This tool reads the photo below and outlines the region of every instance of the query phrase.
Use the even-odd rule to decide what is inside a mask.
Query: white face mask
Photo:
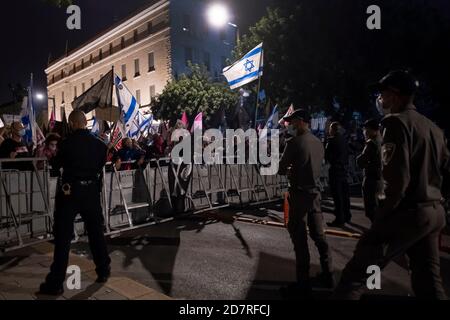
[[[389,108],[385,108],[383,101],[380,95],[376,100],[376,107],[381,116],[385,116],[391,113],[391,110]]]
[[[24,137],[26,134],[26,130],[24,129],[22,129],[17,132],[17,133],[20,137]]]
[[[289,124],[291,125],[288,125],[287,130],[288,134],[292,136],[297,136],[298,131],[297,128],[296,129],[293,125]]]

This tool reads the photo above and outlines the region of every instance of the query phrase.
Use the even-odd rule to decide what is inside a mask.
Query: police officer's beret
[[[365,121],[363,125],[364,128],[375,130],[379,130],[380,126],[380,124],[378,120],[374,119],[370,119],[366,121]]]
[[[409,96],[414,94],[417,90],[419,86],[418,82],[408,71],[400,70],[396,70],[390,72],[380,80],[376,83],[370,86],[372,90],[380,92],[384,90],[390,89],[391,90],[396,91],[401,94]]]
[[[311,117],[307,111],[303,109],[297,109],[291,114],[287,116],[283,117],[283,121],[284,120],[288,122],[294,119],[297,119],[302,120],[306,122],[310,122]]]

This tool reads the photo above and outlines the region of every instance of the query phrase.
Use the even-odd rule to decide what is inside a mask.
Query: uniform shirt
[[[54,167],[58,169],[62,167],[63,169],[63,179],[72,180],[93,180],[97,179],[103,168],[106,162],[107,152],[107,146],[100,140],[92,135],[89,130],[77,130],[64,140],[63,140],[54,161]]]
[[[364,170],[364,176],[366,179],[377,180],[381,180],[382,172],[381,149],[381,140],[378,136],[374,139],[367,139],[365,147],[362,152],[357,158],[357,163],[360,168]]]
[[[441,190],[443,179],[443,171],[449,160],[449,152],[446,145],[443,132],[430,120],[417,112],[414,106],[409,106],[403,112],[388,116],[382,121],[383,129],[382,159],[383,163],[383,177],[385,181],[385,192],[386,198],[379,210],[381,215],[389,214],[398,207],[407,208],[413,208],[418,204],[436,201],[440,201],[442,197]]]
[[[330,165],[333,170],[343,171],[347,170],[349,157],[348,153],[348,145],[344,137],[340,132],[334,136],[329,138],[326,146],[325,155],[325,159]]]
[[[301,135],[288,139],[285,149],[280,161],[280,165],[279,174],[286,174],[289,167],[291,167],[291,170],[289,178],[291,186],[295,188],[299,188],[305,191],[314,192],[318,191],[318,185],[321,172],[321,168],[324,157],[324,150],[322,142],[309,131]]]

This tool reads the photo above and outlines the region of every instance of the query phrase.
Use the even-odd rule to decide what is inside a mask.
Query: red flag
[[[186,112],[184,112],[182,116],[181,121],[185,126],[187,129],[189,125],[189,123],[188,118]]]

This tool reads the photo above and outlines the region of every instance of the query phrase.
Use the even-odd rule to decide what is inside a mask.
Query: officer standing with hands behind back
[[[382,148],[383,178],[385,182],[385,198],[378,208],[371,229],[365,233],[357,245],[354,255],[343,271],[340,282],[336,289],[334,298],[345,299],[359,299],[366,286],[368,267],[375,265],[382,269],[393,259],[404,254],[408,255],[410,262],[412,288],[417,298],[424,299],[446,299],[440,272],[439,236],[445,225],[445,212],[442,205],[443,199],[443,184],[449,175],[450,167],[450,155],[446,145],[443,132],[429,119],[417,112],[413,103],[418,84],[407,71],[392,71],[376,84],[376,88],[381,94],[378,100],[379,109],[387,116],[383,119],[383,137]]]
[[[107,152],[107,146],[100,140],[95,137],[86,129],[87,121],[83,111],[75,110],[69,115],[69,122],[72,132],[61,144],[60,149],[56,157],[54,166],[63,169],[62,177],[57,189],[55,202],[54,225],[54,239],[55,245],[53,263],[44,283],[40,287],[40,294],[59,295],[63,293],[63,283],[65,278],[74,226],[74,220],[77,214],[81,215],[87,231],[91,251],[96,268],[97,278],[96,282],[105,283],[110,275],[110,260],[104,235],[101,201],[101,173],[106,162]]]

